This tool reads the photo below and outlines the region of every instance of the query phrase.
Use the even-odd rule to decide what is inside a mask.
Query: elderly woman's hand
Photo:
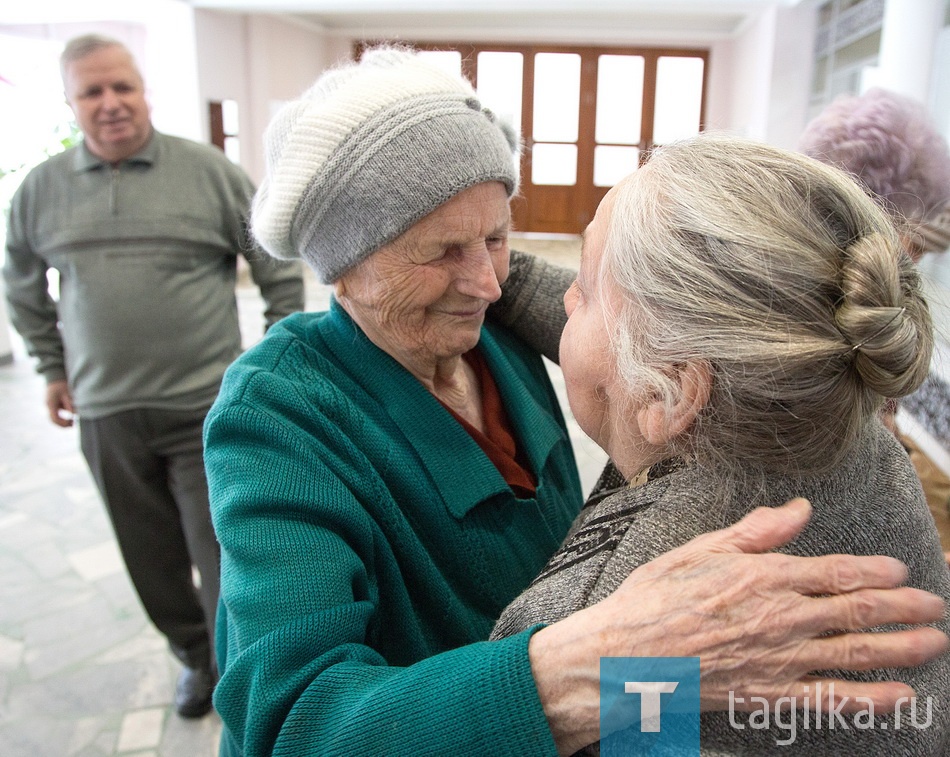
[[[701,660],[701,702],[703,709],[726,709],[730,690],[737,697],[804,697],[817,681],[809,672],[824,669],[859,670],[917,665],[947,650],[948,640],[942,632],[928,627],[890,633],[843,633],[827,636],[828,631],[854,631],[892,623],[916,624],[937,621],[946,610],[941,598],[900,584],[906,579],[906,567],[892,558],[835,555],[809,558],[763,553],[787,543],[800,532],[810,517],[810,504],[796,499],[780,508],[760,508],[729,529],[703,535],[635,570],[610,597],[534,634],[528,651],[541,700],[560,751],[569,754],[599,738],[599,659],[603,656],[698,656]],[[835,680],[832,705],[847,700],[841,711],[864,709],[855,696],[873,699],[876,708],[892,708],[899,698],[914,695],[911,688],[899,682],[864,683]]]

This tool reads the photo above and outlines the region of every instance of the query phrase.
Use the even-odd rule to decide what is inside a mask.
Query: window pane
[[[239,134],[239,114],[238,103],[232,99],[226,99],[221,101],[222,117],[222,126],[224,134],[232,136]]]
[[[644,66],[644,59],[640,56],[600,55],[598,64],[595,140],[600,143],[626,144],[633,145],[640,143]]]
[[[576,142],[578,135],[581,58],[578,54],[540,53],[535,56],[534,87],[534,109],[533,140],[543,142]]]
[[[663,144],[697,135],[700,125],[703,71],[704,59],[692,57],[660,57],[658,61],[653,141],[657,144]]]
[[[538,185],[575,185],[577,173],[577,150],[576,145],[557,144],[536,144],[532,147],[532,183]]]
[[[420,57],[424,57],[431,63],[444,70],[451,75],[457,76],[461,76],[461,53],[457,51],[437,51],[423,50],[419,52]]]
[[[501,118],[511,124],[519,135],[521,131],[523,60],[522,53],[506,52],[480,52],[477,57],[477,90],[480,100]]]
[[[226,156],[235,164],[240,164],[240,142],[238,137],[228,136],[224,140],[224,151]]]
[[[594,157],[594,185],[600,187],[611,187],[638,168],[639,149],[635,147],[603,146],[596,146]]]

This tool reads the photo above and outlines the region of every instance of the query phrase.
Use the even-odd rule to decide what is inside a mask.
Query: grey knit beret
[[[300,257],[308,263],[324,283],[330,283],[464,189],[485,182],[502,181],[511,197],[518,187],[517,158],[519,141],[513,130],[482,107],[468,81],[452,75],[405,48],[383,47],[367,51],[359,61],[325,72],[301,98],[282,107],[265,132],[266,175],[252,203],[251,229],[259,244],[273,256],[288,259]]]

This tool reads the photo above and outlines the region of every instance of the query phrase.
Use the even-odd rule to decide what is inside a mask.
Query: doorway
[[[587,226],[604,194],[618,181],[644,163],[655,146],[695,135],[703,129],[708,66],[708,49],[687,49],[448,43],[411,43],[441,65],[465,75],[473,83],[483,103],[511,123],[524,138],[520,193],[512,202],[514,227],[517,231],[578,234]]]

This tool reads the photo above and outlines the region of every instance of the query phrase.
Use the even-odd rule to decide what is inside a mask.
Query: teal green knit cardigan
[[[501,609],[527,586],[559,544],[583,502],[572,450],[555,394],[540,358],[498,327],[485,325],[480,343],[538,484],[536,498],[518,500],[474,441],[414,377],[369,341],[335,301],[329,313],[291,315],[231,367],[206,424],[206,459],[215,527],[222,546],[222,588],[218,652],[223,675],[214,699],[225,725],[221,754],[268,755],[548,755],[556,752],[532,679],[526,650],[531,630],[500,642],[484,642]]]

